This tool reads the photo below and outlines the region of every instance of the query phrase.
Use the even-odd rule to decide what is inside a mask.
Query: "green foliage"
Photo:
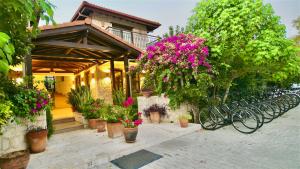
[[[108,105],[107,109],[107,113],[106,118],[107,122],[112,123],[120,122],[120,119],[123,119],[124,115],[124,113],[126,110],[126,108],[122,106],[117,105],[113,106]]]
[[[13,55],[15,51],[14,52],[14,47],[10,41],[10,37],[6,34],[2,32],[0,32],[0,73],[7,74],[9,69],[9,66],[12,62],[12,55]]]
[[[113,93],[113,103],[116,105],[122,106],[123,101],[127,98],[126,97],[122,89],[118,89],[120,90],[115,90]]]
[[[3,0],[0,4],[0,16],[1,20],[0,25],[0,31],[6,33],[11,39],[12,44],[15,48],[15,53],[12,57],[12,61],[13,62],[9,63],[14,65],[19,63],[23,61],[23,57],[29,53],[32,47],[31,40],[34,37],[39,33],[38,26],[40,19],[45,20],[47,24],[50,22],[54,23],[53,16],[53,10],[54,6],[47,0]],[[27,29],[29,22],[31,26],[30,30]]]
[[[150,73],[148,73],[145,75],[145,79],[144,77],[143,83],[141,89],[142,91],[153,90],[155,89],[155,78],[152,77]]]
[[[11,119],[12,121],[13,116],[13,112],[11,110],[12,103],[8,101],[6,101],[2,99],[0,99],[0,134],[1,136],[2,127],[6,125]]]
[[[71,92],[68,93],[68,101],[76,110],[80,112],[86,103],[90,103],[93,100],[90,89],[86,86],[80,86],[75,89],[71,89]]]
[[[42,91],[35,89],[29,89],[21,87],[20,88],[17,94],[13,96],[11,100],[14,106],[13,105],[12,110],[17,118],[18,117],[19,117],[28,119],[32,121],[34,121],[37,115],[40,115],[41,111],[45,110],[47,106],[49,106],[50,102],[49,99],[48,94],[46,91]]]
[[[277,82],[282,82],[289,78],[299,75],[300,67],[299,60],[296,56],[296,49],[293,42],[285,38],[285,26],[280,23],[280,18],[276,16],[270,4],[264,4],[262,0],[253,1],[249,0],[208,0],[204,1],[200,1],[194,10],[194,14],[189,18],[189,22],[187,27],[187,31],[207,39],[207,43],[210,48],[210,62],[213,66],[213,72],[215,76],[213,80],[216,90],[225,88],[228,92],[233,80],[237,78],[242,77],[250,73],[259,73],[266,76],[267,79]]]
[[[81,109],[81,113],[82,112],[84,117],[87,119],[97,119],[105,115],[103,114],[101,114],[101,109],[104,104],[104,100],[100,99],[96,99],[98,100],[91,100],[91,101],[86,103]]]
[[[185,32],[184,27],[180,27],[179,25],[176,25],[175,29],[173,26],[169,26],[169,31],[168,32],[163,34],[164,39],[165,38],[170,37],[175,35],[179,35],[180,33],[184,33]]]
[[[193,117],[189,114],[182,114],[177,117],[180,121],[180,119],[185,120],[191,120],[192,118]]]
[[[46,109],[46,115],[47,125],[48,135],[48,139],[53,135],[54,131],[52,120],[53,118],[51,112],[51,106],[48,106]]]

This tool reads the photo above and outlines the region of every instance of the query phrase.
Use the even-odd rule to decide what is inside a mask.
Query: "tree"
[[[225,102],[232,84],[233,80],[251,73],[259,73],[267,76],[272,81],[280,82],[299,74],[299,61],[296,56],[296,50],[293,41],[286,39],[285,34],[285,26],[280,23],[280,17],[274,15],[274,12],[270,4],[264,4],[262,0],[208,0],[204,1],[200,1],[194,9],[193,14],[189,19],[187,31],[195,34],[200,37],[207,39],[207,44],[210,48],[210,56],[208,59],[213,66],[214,80],[214,91],[221,89],[225,90],[223,102]]]
[[[15,65],[23,61],[24,56],[28,54],[32,48],[31,39],[35,37],[39,33],[38,26],[40,20],[45,20],[47,24],[50,22],[55,23],[53,19],[53,10],[54,6],[47,0],[2,0],[0,4],[0,16],[1,20],[0,25],[0,31],[6,34],[10,37],[10,41],[13,45],[15,49],[14,55],[12,55],[12,59],[11,64]],[[3,38],[3,34],[0,36]]]
[[[178,34],[184,33],[184,27],[180,27],[179,25],[176,25],[175,29],[173,26],[169,26],[169,30],[166,34],[165,32],[163,36],[165,38],[170,37],[176,35],[180,35]]]

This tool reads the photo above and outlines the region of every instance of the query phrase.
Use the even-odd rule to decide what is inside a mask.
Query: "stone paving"
[[[241,134],[234,130],[232,126],[225,127],[216,131],[205,131],[203,130],[185,135],[147,148],[147,150],[162,155],[164,157],[141,168],[144,169],[300,169],[300,106],[291,110],[281,117],[264,126],[253,134],[249,135]],[[103,165],[97,165],[91,168],[98,169],[117,169],[119,168],[110,163]]]
[[[178,123],[173,123],[149,124],[145,123],[139,127],[139,131],[136,143],[130,144],[126,143],[123,137],[112,139],[108,138],[107,133],[97,133],[96,130],[85,129],[71,132],[68,133],[56,134],[49,140],[46,152],[35,154],[30,155],[30,161],[28,169],[82,169],[93,168],[98,166],[102,166],[112,160],[117,158],[134,152],[175,138],[181,136],[197,131],[201,129],[200,125],[196,124],[192,124],[187,128],[180,128]]]

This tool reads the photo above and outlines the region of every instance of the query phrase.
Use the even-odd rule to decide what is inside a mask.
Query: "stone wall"
[[[23,150],[27,149],[26,137],[27,129],[33,126],[36,126],[45,128],[47,127],[46,114],[44,111],[41,116],[37,117],[37,120],[34,122],[30,122],[23,120],[22,120],[21,124],[17,124],[14,122],[7,125],[2,128],[3,135],[0,135],[0,156],[11,152]]]
[[[143,114],[142,118],[145,119],[145,122],[149,122],[148,121],[147,117],[144,116],[144,112],[143,110],[149,107],[154,104],[163,105],[165,105],[167,109],[167,113],[168,115],[161,121],[166,122],[175,122],[179,121],[177,119],[178,115],[184,114],[188,114],[192,107],[187,104],[182,104],[178,109],[174,110],[173,110],[168,106],[169,100],[168,98],[161,96],[155,96],[147,97],[141,96],[137,98],[138,102],[138,111],[143,113]]]

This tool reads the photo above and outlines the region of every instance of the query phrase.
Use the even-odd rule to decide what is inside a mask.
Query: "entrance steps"
[[[85,128],[83,124],[76,121],[74,117],[71,118],[66,118],[58,119],[53,121],[54,130],[54,134],[63,133],[77,130]]]

